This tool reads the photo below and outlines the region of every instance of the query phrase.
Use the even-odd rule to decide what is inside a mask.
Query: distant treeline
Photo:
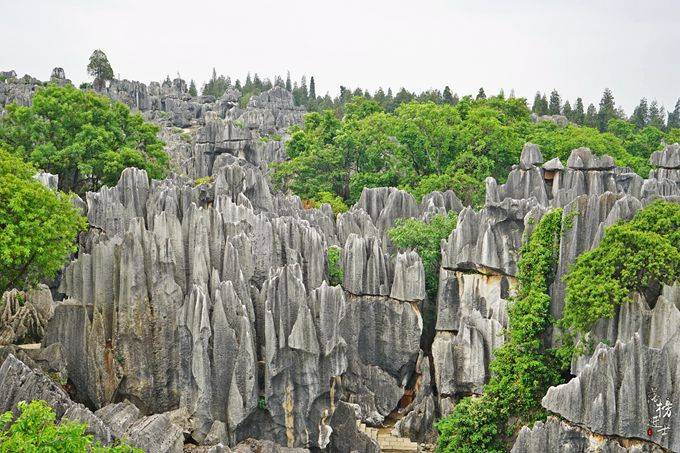
[[[402,104],[414,101],[456,105],[462,98],[447,85],[443,90],[432,89],[416,93],[402,88],[395,93],[390,87],[386,92],[382,87],[373,92],[359,88],[353,89],[340,85],[338,95],[333,98],[328,92],[323,96],[317,95],[314,77],[303,76],[299,82],[291,80],[289,72],[286,77],[276,76],[273,82],[268,78],[262,78],[256,73],[251,77],[250,72],[243,83],[238,79],[232,82],[230,76],[218,75],[214,69],[208,82],[202,86],[201,94],[221,97],[228,88],[233,87],[242,92],[241,104],[245,106],[252,95],[256,95],[275,86],[284,87],[293,94],[295,104],[305,106],[308,111],[333,110],[339,118],[343,115],[345,105],[357,96],[376,101],[385,112],[393,112]],[[553,90],[548,97],[545,93],[536,92],[530,110],[537,115],[563,115],[572,123],[596,128],[605,132],[611,119],[622,119],[630,122],[640,129],[651,126],[663,131],[667,131],[673,128],[680,128],[680,98],[676,103],[673,110],[668,112],[655,99],[650,102],[644,97],[629,117],[621,107],[616,106],[614,96],[611,90],[605,89],[597,107],[592,102],[587,107],[580,96],[572,103],[568,100],[564,101],[557,90]],[[481,87],[474,98],[483,100],[488,96]],[[197,94],[193,79],[190,86],[193,95]],[[497,97],[506,98],[505,93],[501,90]],[[510,91],[508,98],[515,98],[514,92]]]

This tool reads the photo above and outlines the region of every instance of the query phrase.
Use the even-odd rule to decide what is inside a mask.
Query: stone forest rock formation
[[[565,288],[560,278],[578,255],[598,244],[605,227],[628,218],[657,197],[680,202],[680,144],[651,155],[652,170],[647,180],[616,165],[610,156],[594,156],[587,147],[573,150],[567,162],[545,161],[537,145],[527,144],[505,183],[486,180],[486,203],[480,211],[464,206],[452,191],[429,193],[420,203],[407,192],[394,188],[365,189],[356,205],[336,217],[328,205],[306,210],[299,198],[271,191],[268,164],[285,159],[284,143],[288,126],[301,123],[303,114],[287,90],[277,87],[252,98],[244,109],[237,104],[241,93],[229,89],[220,99],[189,96],[185,82],[177,78],[169,84],[112,81],[103,91],[162,125],[161,135],[178,173],[162,181],[148,179],[144,171],[128,167],[117,183],[74,201],[87,216],[91,228],[79,237],[79,251],[61,273],[58,289],[6,293],[0,320],[0,338],[6,359],[0,370],[0,410],[12,409],[20,399],[45,399],[57,409],[57,415],[87,422],[97,438],[105,442],[124,437],[148,451],[182,451],[184,442],[211,451],[302,451],[306,448],[340,452],[381,450],[379,444],[357,428],[359,422],[376,428],[399,416],[393,434],[421,442],[431,440],[433,421],[449,413],[462,396],[479,394],[489,377],[489,365],[508,325],[508,305],[517,286],[519,250],[532,227],[550,207],[563,207],[573,226],[562,233],[557,277],[551,291],[551,314],[562,314]],[[597,324],[592,335],[615,346],[600,345],[592,355],[574,360],[572,381],[549,390],[542,404],[554,416],[519,433],[513,452],[568,451],[680,451],[680,343],[680,289],[665,286],[652,302],[641,295],[634,304],[620,306],[614,319]],[[457,227],[441,244],[442,256],[432,344],[424,347],[425,274],[421,257],[413,250],[397,250],[386,233],[401,218],[426,218],[451,211],[459,212]],[[38,81],[13,75],[0,84],[0,104],[29,103]],[[329,286],[326,249],[333,244],[341,248],[342,285]],[[662,431],[646,434],[659,402],[673,405],[670,414],[661,413]],[[68,379],[69,395],[51,378]],[[68,83],[62,70],[54,70],[53,79]],[[37,178],[53,188],[53,177],[43,174]],[[39,349],[12,346],[40,342]]]

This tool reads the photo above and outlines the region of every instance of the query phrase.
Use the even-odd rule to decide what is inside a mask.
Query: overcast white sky
[[[208,78],[214,66],[218,72],[244,79],[248,71],[269,77],[289,71],[296,80],[303,74],[316,76],[317,93],[337,95],[339,85],[375,89],[380,86],[416,90],[449,86],[460,94],[474,94],[482,85],[488,94],[514,89],[517,95],[532,99],[536,90],[548,92],[555,87],[569,101],[581,95],[586,103],[597,103],[605,86],[612,89],[616,100],[629,114],[641,96],[656,100],[672,108],[680,94],[680,0],[541,0],[477,0],[473,1],[441,0],[250,0],[234,1],[118,0],[0,0],[0,70],[15,69],[20,76],[26,73],[46,80],[54,66],[61,66],[76,84],[89,79],[85,69],[90,54],[96,47],[106,51],[115,73],[125,78],[147,82],[179,74],[187,80],[194,78],[199,85]]]

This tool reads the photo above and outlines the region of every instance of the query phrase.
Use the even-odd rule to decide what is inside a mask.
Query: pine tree
[[[374,96],[374,100],[377,102],[385,109],[386,105],[386,96],[381,86],[375,93]]]
[[[453,104],[453,96],[449,86],[448,85],[444,87],[443,96],[443,102],[449,104]]]
[[[257,73],[254,74],[253,82],[253,86],[255,90],[255,91],[259,92],[262,91],[263,87],[263,83]]]
[[[547,115],[548,114],[548,110],[549,104],[545,94],[544,93],[541,97],[541,110],[543,115]]]
[[[573,120],[576,124],[583,125],[585,122],[585,115],[584,106],[582,98],[578,97],[576,103],[572,116],[573,116]]]
[[[308,99],[309,94],[307,84],[307,80],[305,75],[304,74],[301,78],[301,80],[300,87],[302,95],[302,100],[305,104]]]
[[[394,98],[393,93],[391,88],[388,88],[385,109],[388,113],[393,111],[395,107],[394,102]]]
[[[667,127],[669,130],[673,128],[680,128],[680,99],[678,99],[672,112],[669,112],[668,117]]]
[[[597,114],[597,126],[602,132],[606,131],[608,126],[608,122],[612,119],[616,118],[616,110],[615,103],[612,91],[608,88],[605,88],[602,98],[599,105],[599,110]]]
[[[191,79],[189,89],[188,91],[189,95],[193,96],[194,97],[198,95],[195,83],[193,79]]]
[[[544,113],[541,110],[542,103],[541,102],[541,94],[540,92],[536,92],[532,106],[532,113],[533,113],[540,116]]]
[[[553,90],[550,95],[550,99],[548,107],[548,114],[553,115],[557,115],[561,114],[561,99],[559,94],[557,90]]]
[[[458,104],[460,100],[458,94],[454,92],[453,99],[452,103],[454,106]]]
[[[595,106],[591,103],[588,107],[585,115],[583,124],[589,127],[597,128],[598,124],[598,115]]]
[[[562,114],[570,121],[572,121],[573,113],[569,100],[566,100],[562,108]]]
[[[287,71],[287,74],[285,83],[285,87],[287,91],[292,91],[292,86],[290,74],[290,71]]]
[[[665,114],[663,107],[659,107],[657,101],[655,100],[650,103],[649,108],[649,121],[648,125],[656,128],[662,130],[665,128],[664,120]]]
[[[241,83],[239,79],[237,79],[235,83],[235,86],[234,86],[237,90],[242,91],[242,87]]]
[[[315,81],[313,76],[312,75],[310,79],[309,90],[309,98],[313,100],[317,99],[316,98],[316,94]]]
[[[515,99],[516,95],[515,97],[515,90],[513,89],[511,89],[509,97],[509,99]]]
[[[229,88],[233,85],[232,84],[230,76],[227,76],[226,79],[225,84],[226,82],[226,87]]]
[[[248,71],[245,83],[243,87],[244,89],[244,91],[251,91],[252,87],[252,79],[250,74]]]
[[[285,87],[285,83],[281,77],[277,75],[274,80],[274,85],[278,87]]]
[[[484,90],[481,86],[476,97],[477,100],[484,99],[486,99],[486,95]]]
[[[646,98],[642,98],[639,104],[634,110],[632,115],[630,119],[631,122],[641,129],[647,125],[649,121],[649,110]]]
[[[498,95],[498,98],[503,99],[505,99],[505,94],[503,89],[501,88]]]

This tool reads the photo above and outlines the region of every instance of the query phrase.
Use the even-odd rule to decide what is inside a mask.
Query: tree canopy
[[[158,126],[145,122],[138,113],[132,114],[127,106],[90,91],[82,91],[68,85],[61,87],[49,85],[36,91],[31,107],[27,107],[10,104],[4,117],[0,118],[0,146],[32,163],[39,168],[59,175],[59,185],[62,190],[70,190],[82,194],[88,190],[97,190],[102,184],[115,185],[123,169],[130,167],[145,169],[152,178],[164,178],[169,160],[163,149],[164,143],[157,138]]]
[[[0,149],[0,294],[11,288],[25,288],[37,283],[44,278],[52,278],[62,266],[68,255],[76,250],[74,240],[78,232],[86,227],[86,221],[78,213],[65,194],[50,190],[33,177],[36,173],[35,169],[18,158]]]
[[[658,200],[636,213],[631,222],[621,222],[608,228],[598,246],[580,255],[565,276],[566,288],[564,312],[560,324],[564,331],[569,333],[568,338],[588,332],[597,320],[612,317],[620,304],[630,301],[633,292],[644,294],[663,284],[672,285],[680,279],[680,204]],[[567,346],[566,360],[570,360],[571,352]]]
[[[87,71],[95,80],[95,87],[102,88],[105,81],[113,79],[114,75],[113,70],[105,53],[102,50],[98,49],[91,54],[87,67]]]
[[[399,186],[420,197],[434,190],[453,189],[465,204],[480,205],[484,202],[485,177],[492,176],[503,183],[512,165],[517,164],[523,145],[528,141],[539,145],[546,159],[557,157],[565,161],[573,149],[584,146],[599,154],[611,154],[618,165],[630,167],[643,176],[649,172],[648,159],[652,152],[662,148],[663,141],[674,135],[650,126],[642,130],[622,128],[620,123],[631,124],[616,118],[610,119],[611,131],[602,132],[595,128],[570,124],[565,127],[549,122],[533,123],[525,99],[494,97],[475,99],[467,96],[455,104],[414,101],[403,103],[392,113],[386,112],[377,100],[356,96],[344,106],[344,115],[340,120],[332,109],[306,114],[304,127],[294,127],[286,147],[291,160],[274,165],[273,180],[279,188],[291,190],[305,200],[320,201],[322,193],[340,197],[348,204],[357,201],[364,187]],[[559,104],[556,94],[553,105]]]

